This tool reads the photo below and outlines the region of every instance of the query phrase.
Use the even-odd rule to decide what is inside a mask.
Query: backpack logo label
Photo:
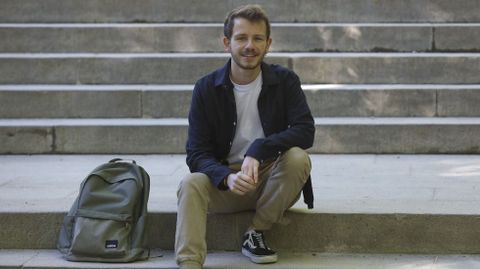
[[[106,240],[105,243],[105,248],[108,249],[117,249],[118,247],[118,240]]]

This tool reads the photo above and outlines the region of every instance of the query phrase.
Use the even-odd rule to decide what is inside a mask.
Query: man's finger
[[[248,165],[246,166],[242,169],[242,173],[245,175],[250,176],[248,177],[252,177],[251,172],[251,167]]]
[[[234,187],[231,191],[236,194],[239,195],[243,195],[241,196],[245,195],[245,192],[243,192],[235,188]]]
[[[243,181],[250,184],[254,184],[255,183],[253,177],[250,176],[246,174],[242,173],[237,177]]]
[[[253,183],[253,179],[247,176],[242,174],[237,178],[236,185],[238,186],[240,190],[246,192],[250,192],[256,189],[256,185]]]

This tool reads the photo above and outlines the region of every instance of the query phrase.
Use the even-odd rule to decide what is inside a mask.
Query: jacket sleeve
[[[284,108],[286,115],[286,121],[287,125],[285,129],[278,132],[275,132],[262,139],[256,139],[251,145],[247,151],[246,155],[251,156],[262,162],[271,159],[276,158],[285,151],[293,147],[299,147],[303,149],[308,149],[313,145],[315,129],[314,121],[304,93],[301,87],[300,81],[297,75],[290,73],[286,81]]]
[[[201,89],[204,85],[197,83],[193,91],[190,110],[188,118],[189,122],[188,133],[188,138],[186,146],[187,157],[186,161],[189,168],[192,173],[197,172],[203,173],[207,175],[215,186],[223,190],[227,189],[222,184],[224,178],[230,174],[231,172],[227,165],[221,164],[219,160],[215,157],[214,150],[214,128],[210,126],[207,116],[205,100],[202,97]]]

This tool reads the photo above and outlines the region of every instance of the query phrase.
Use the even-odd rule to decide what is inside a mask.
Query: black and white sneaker
[[[250,230],[244,234],[242,248],[242,254],[250,258],[251,261],[255,263],[272,263],[277,262],[277,256],[276,252],[269,248],[266,244],[263,233],[260,231]]]

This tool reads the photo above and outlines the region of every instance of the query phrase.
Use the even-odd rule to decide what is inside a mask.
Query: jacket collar
[[[215,87],[219,87],[226,86],[229,88],[233,88],[233,85],[230,79],[231,59],[229,59],[226,64],[215,72]],[[263,85],[274,85],[280,83],[279,78],[269,65],[264,62],[263,61],[261,65],[262,73]]]

